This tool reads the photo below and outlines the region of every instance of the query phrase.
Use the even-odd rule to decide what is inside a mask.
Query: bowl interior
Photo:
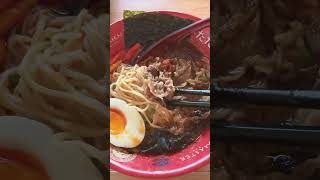
[[[111,148],[110,151],[110,158],[111,168],[125,174],[134,176],[147,177],[163,177],[161,178],[176,176],[191,172],[200,167],[209,163],[210,157],[210,130],[208,129],[201,134],[197,141],[188,146],[187,148],[175,154],[156,156],[146,156],[139,154],[125,154]],[[124,20],[115,23],[110,26],[110,53],[111,59],[118,52],[125,49],[124,26]],[[206,28],[192,35],[191,40],[192,44],[199,50],[208,57],[210,57],[210,28]],[[199,20],[199,18],[189,15],[175,12],[163,11],[158,11],[160,13],[172,15],[177,17],[194,21]]]

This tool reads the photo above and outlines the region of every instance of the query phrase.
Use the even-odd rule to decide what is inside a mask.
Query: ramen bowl
[[[210,130],[208,129],[201,134],[197,140],[178,153],[170,154],[166,155],[148,156],[141,154],[127,154],[119,151],[111,147],[110,152],[110,165],[112,169],[124,174],[141,177],[152,178],[165,178],[177,176],[192,172],[201,167],[209,163],[210,159]],[[119,52],[126,48],[125,44],[124,29],[125,24],[124,20],[122,20],[110,25],[110,55],[111,59]],[[207,28],[193,34],[190,38],[193,45],[206,56],[210,58],[210,28]],[[165,11],[158,11],[158,13],[171,15],[183,19],[194,21],[200,20],[201,19],[187,14]]]

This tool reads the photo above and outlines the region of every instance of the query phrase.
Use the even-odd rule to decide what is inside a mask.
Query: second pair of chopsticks
[[[295,107],[316,109],[320,109],[320,91],[293,90],[270,90],[262,89],[240,88],[222,88],[214,85],[213,90],[214,102],[219,105],[223,104],[244,103],[260,105],[271,105],[291,107]]]
[[[174,106],[194,107],[205,108],[210,108],[210,102],[206,101],[194,101],[176,100],[171,100],[170,102],[169,100],[169,105]],[[179,95],[186,94],[191,95],[206,96],[210,96],[210,90],[201,90],[183,89],[176,89],[175,91],[175,95]]]
[[[231,105],[235,103],[243,103],[261,105],[285,106],[288,107],[303,108],[320,109],[320,91],[285,90],[268,90],[262,89],[240,88],[222,88],[214,85],[213,90],[215,106],[216,107],[223,105]],[[294,126],[269,127],[263,126],[257,126],[222,123],[214,123],[212,128],[215,140],[231,140],[235,139],[254,140],[269,140],[273,142],[277,141],[283,143],[300,143],[315,144],[319,145],[320,127]]]
[[[319,145],[320,129],[319,127],[305,126],[294,126],[272,127],[262,126],[242,125],[238,124],[218,123],[213,123],[211,129],[213,133],[213,136],[216,141],[229,141],[237,140],[235,141],[243,140],[248,141],[246,140],[251,140],[255,141],[256,140],[266,142],[264,141],[274,142],[294,144],[314,144]]]

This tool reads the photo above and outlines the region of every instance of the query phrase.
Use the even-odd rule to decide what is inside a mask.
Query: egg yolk
[[[0,148],[0,175],[1,179],[12,180],[49,180],[49,178],[41,164],[38,160],[31,155],[27,153],[17,150],[8,149],[4,148]]]
[[[120,111],[116,109],[110,109],[110,132],[111,134],[116,135],[122,133],[124,131],[126,124],[126,119],[123,113]]]
[[[138,138],[134,137],[132,139],[132,143],[135,145],[139,145],[141,142]]]

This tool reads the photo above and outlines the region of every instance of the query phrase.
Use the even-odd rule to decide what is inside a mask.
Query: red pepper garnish
[[[124,58],[122,57],[124,57],[126,53],[125,50],[122,50],[116,54],[111,60],[110,63],[111,65],[122,59]]]
[[[122,60],[118,60],[118,61],[111,65],[110,68],[110,74],[114,72],[122,62]],[[110,77],[112,76],[111,74]]]
[[[130,63],[130,61],[134,59],[142,49],[144,47],[141,44],[137,43],[129,49],[125,55],[123,61],[123,63],[127,63],[126,64]]]

